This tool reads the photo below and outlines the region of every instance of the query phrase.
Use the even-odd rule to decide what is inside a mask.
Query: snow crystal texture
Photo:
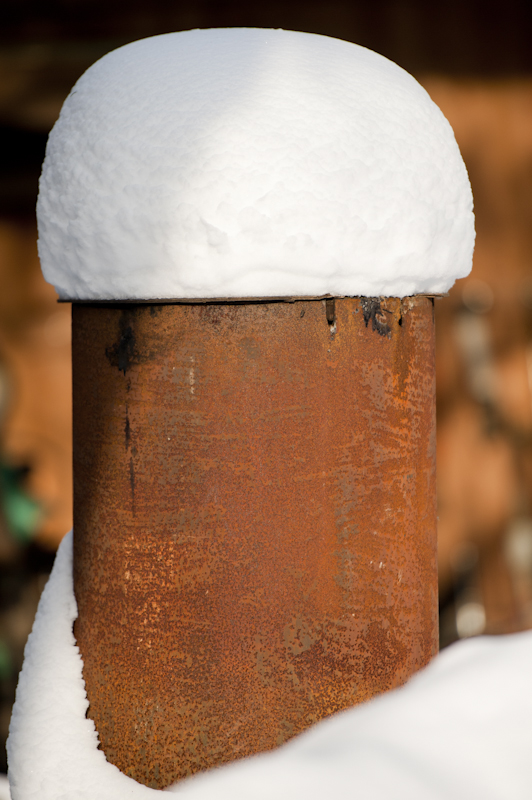
[[[388,693],[366,704],[327,719],[275,751],[205,773],[168,789],[187,800],[345,800],[530,800],[532,781],[532,691],[529,683],[532,670],[532,632],[502,637],[485,637],[453,645],[401,689]],[[153,800],[159,792],[136,783],[104,759],[92,721],[84,717],[88,705],[82,675],[82,662],[71,630],[77,613],[72,580],[72,535],[62,542],[50,579],[43,593],[34,626],[27,644],[8,740],[9,776],[13,800]]]
[[[81,77],[69,95],[49,139],[40,184],[38,204],[39,250],[44,274],[65,300],[263,297],[342,295],[393,296],[443,292],[470,271],[474,238],[471,186],[452,131],[439,109],[412,76],[382,56],[354,44],[324,36],[280,30],[242,29],[209,29],[166,34],[128,44],[99,60]]]

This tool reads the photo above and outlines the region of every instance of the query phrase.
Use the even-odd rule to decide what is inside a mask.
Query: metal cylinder
[[[141,783],[159,789],[191,773],[277,746],[321,718],[401,684],[433,656],[437,648],[437,587],[435,489],[434,322],[431,298],[356,298],[238,303],[73,305],[74,479],[74,581],[79,614],[74,630],[83,659],[90,709],[107,759]]]

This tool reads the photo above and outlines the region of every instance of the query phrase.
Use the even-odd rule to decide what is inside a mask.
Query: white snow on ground
[[[0,775],[0,800],[11,800],[11,798],[7,776],[3,775]]]
[[[73,624],[78,614],[73,589],[72,564],[72,533],[62,539],[51,576],[42,594],[32,631],[27,643],[10,725],[10,732],[7,745],[9,778],[13,800],[130,800],[151,800],[157,791],[140,785],[107,762],[102,751],[97,749],[98,739],[93,722],[85,717],[88,704],[82,673],[82,661],[73,634]]]
[[[185,800],[400,800],[530,800],[532,783],[532,632],[497,638],[482,637],[452,646],[405,686],[369,703],[326,720],[274,752],[232,764],[177,785],[173,790]],[[92,722],[85,718],[87,703],[82,676],[82,662],[71,631],[76,612],[72,578],[72,538],[70,534],[61,544],[50,580],[44,591],[26,650],[8,741],[9,774],[13,800],[151,800],[158,792],[136,783],[107,762],[97,747],[97,736]]]
[[[399,66],[361,46],[324,36],[279,30],[213,29],[173,33],[138,41],[115,50],[94,64],[76,83],[49,138],[38,203],[39,251],[45,276],[64,298],[84,299],[256,297],[342,295],[403,295],[444,292],[471,268],[474,233],[471,191],[466,171],[449,124],[421,86]]]

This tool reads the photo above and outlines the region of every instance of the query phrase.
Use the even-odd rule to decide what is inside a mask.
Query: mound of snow
[[[371,800],[530,800],[532,781],[532,691],[529,684],[532,671],[532,633],[495,638],[482,637],[452,646],[402,688],[328,719],[274,751],[201,775],[167,790],[181,795],[184,800],[343,800],[347,797]],[[61,544],[50,580],[45,588],[26,650],[8,741],[9,775],[13,800],[151,800],[159,792],[136,783],[104,759],[92,721],[85,718],[87,703],[82,674],[82,662],[71,630],[77,613],[72,580],[72,538],[70,534]]]
[[[72,562],[72,533],[63,539],[58,551],[51,576],[42,594],[32,630],[26,646],[23,666],[19,679],[7,746],[10,785],[12,800],[127,800],[152,800],[157,791],[140,785],[106,761],[104,754],[98,747],[98,736],[93,722],[85,716],[88,704],[82,673],[82,660],[73,635],[73,624],[77,616],[77,606],[73,589]]]
[[[471,268],[474,233],[471,189],[451,127],[423,88],[400,67],[366,48],[324,36],[279,30],[243,29],[210,29],[167,34],[138,41],[114,51],[95,63],[74,86],[49,137],[38,202],[39,250],[44,274],[64,299],[122,299],[260,297],[343,295],[403,295],[444,292]]]
[[[0,777],[0,800],[11,800],[11,798],[8,779],[3,773]]]

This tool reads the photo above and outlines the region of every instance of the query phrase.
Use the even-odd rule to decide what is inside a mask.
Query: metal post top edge
[[[319,301],[335,299],[345,299],[368,298],[368,295],[335,295],[328,294],[316,296],[245,297],[194,298],[159,298],[141,299],[137,298],[131,299],[79,299],[59,298],[57,303],[71,303],[77,305],[110,306],[125,305],[172,305],[176,304],[189,305],[235,304],[292,303],[300,301]],[[448,293],[424,293],[397,298],[404,299],[411,297],[426,297],[432,299],[439,299],[448,296]],[[385,300],[392,296],[380,295],[371,299]]]

